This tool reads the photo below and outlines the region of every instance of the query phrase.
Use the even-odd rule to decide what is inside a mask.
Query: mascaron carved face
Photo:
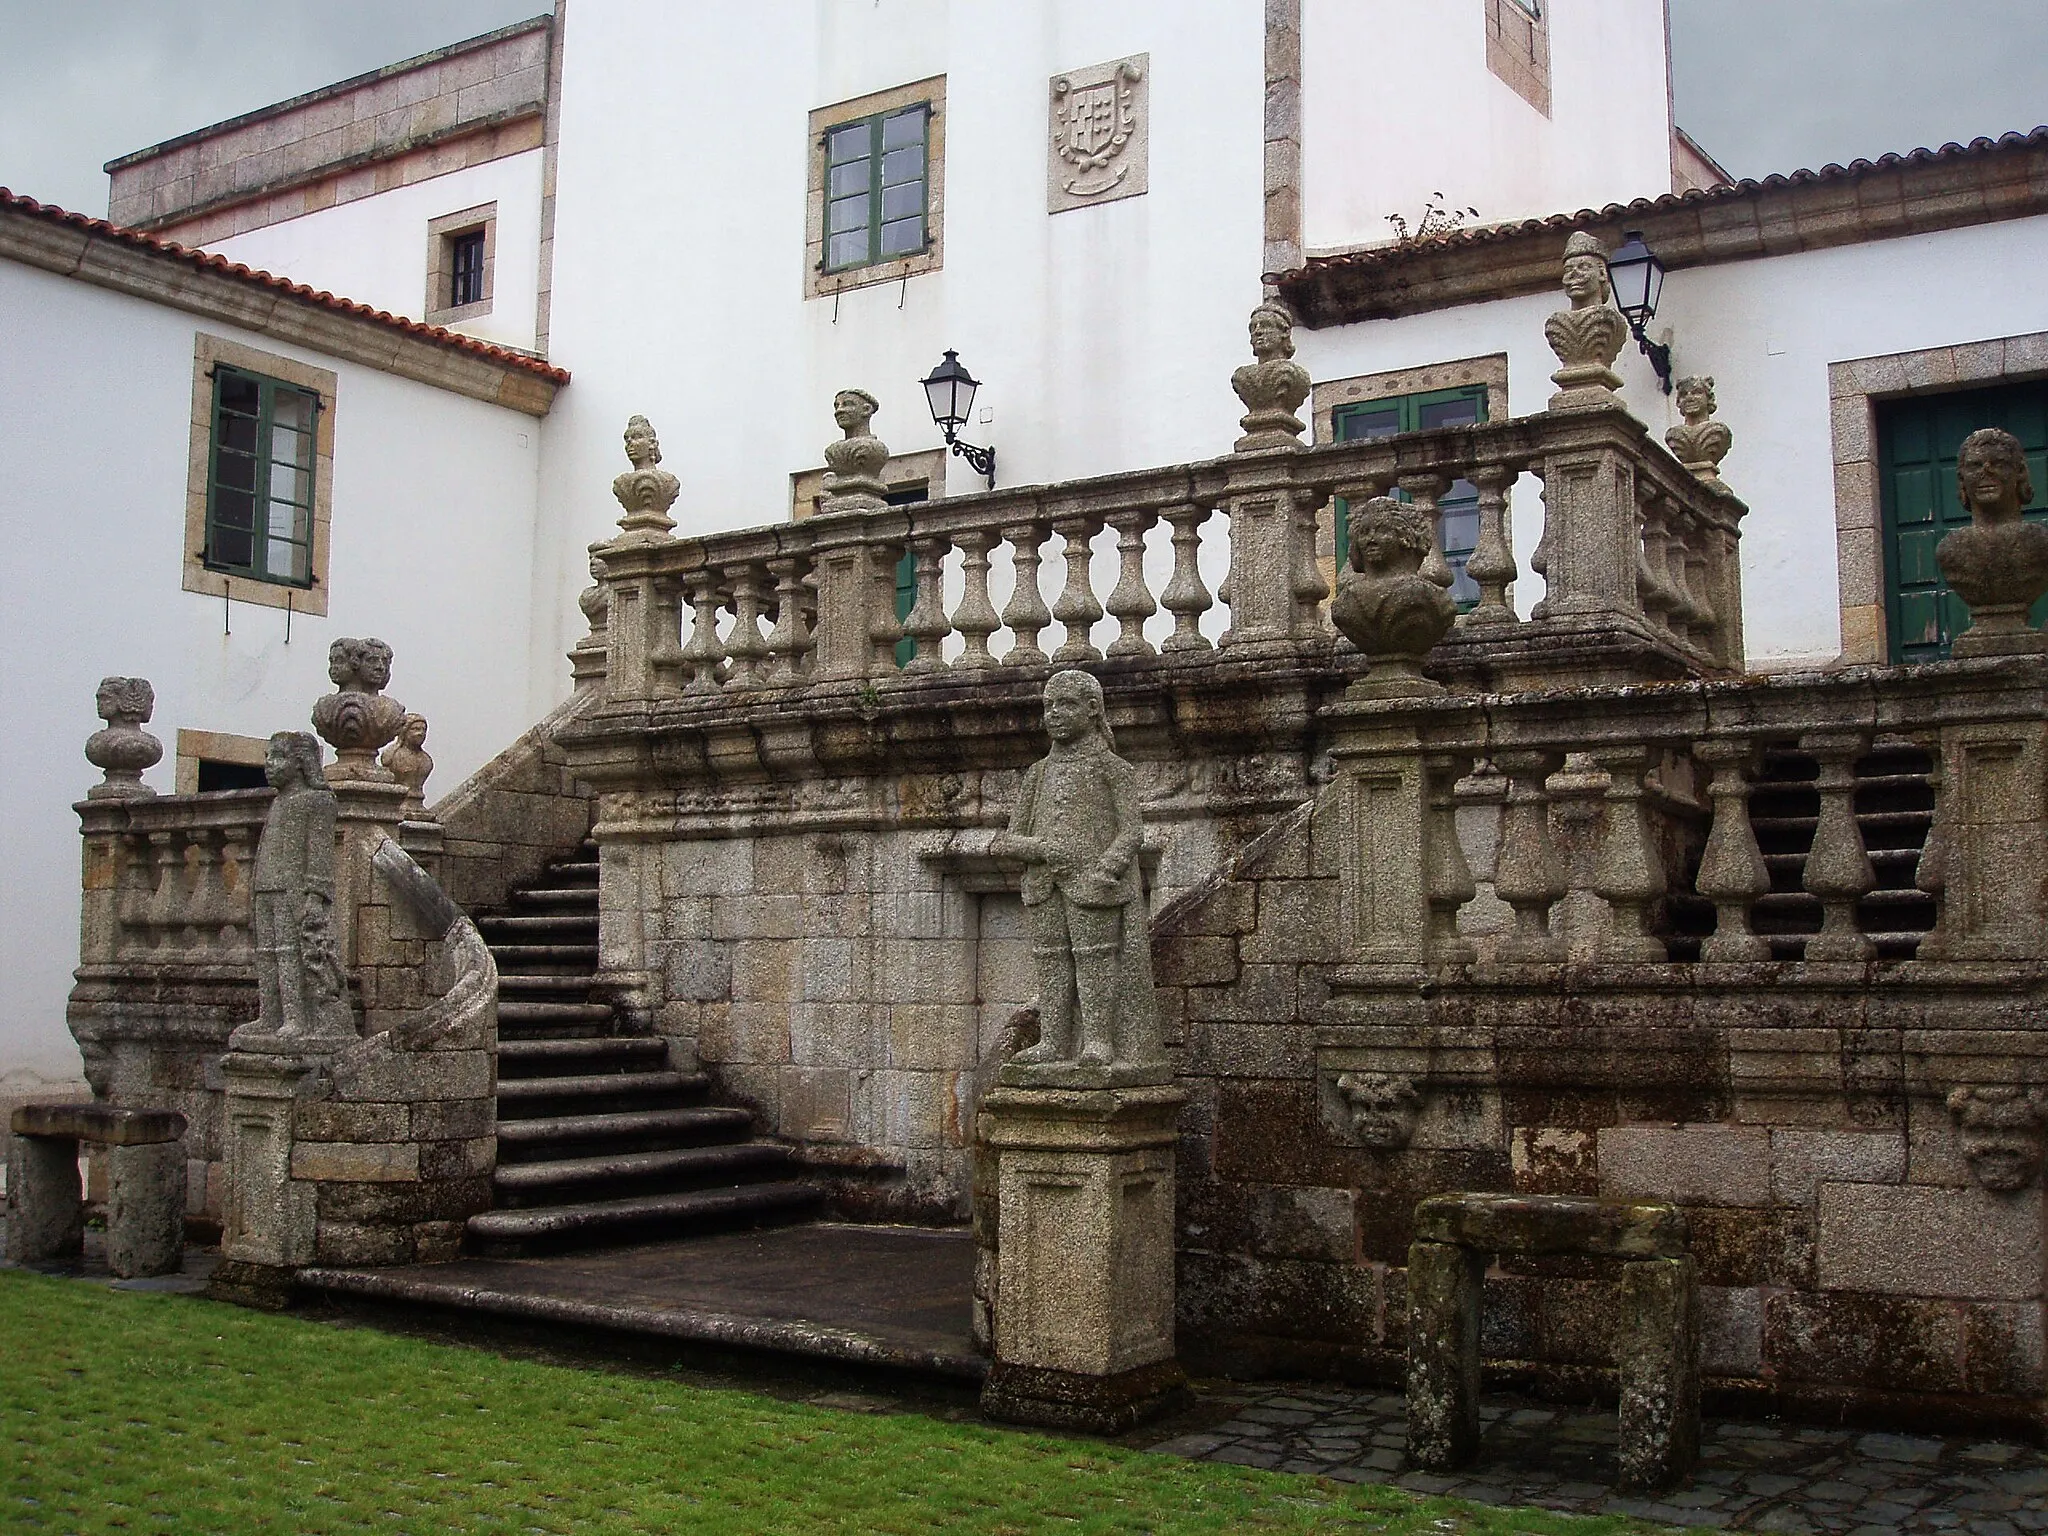
[[[1605,303],[1611,293],[1605,258],[1589,252],[1567,256],[1563,268],[1563,289],[1572,300],[1575,308]]]
[[[636,415],[630,418],[624,433],[624,447],[629,460],[637,469],[660,463],[662,458],[656,434],[645,416]]]
[[[154,697],[152,685],[146,679],[111,676],[102,679],[96,692],[96,711],[99,717],[111,725],[119,721],[136,724],[148,721],[153,713]]]
[[[1956,1122],[1963,1155],[1977,1184],[1989,1191],[2009,1194],[2030,1187],[2040,1173],[2044,1152],[2044,1118],[2048,1118],[2048,1094],[2042,1090],[2000,1085],[1960,1087],[1949,1094],[1946,1105]]]
[[[1708,375],[1680,379],[1675,386],[1676,403],[1682,417],[1690,422],[1712,415],[1716,408],[1715,381]]]
[[[390,683],[393,653],[389,645],[375,638],[340,638],[331,643],[329,654],[329,676],[339,689],[347,690],[352,685],[371,692],[379,692]]]
[[[1253,311],[1248,325],[1252,349],[1256,357],[1262,361],[1290,357],[1294,351],[1291,320],[1271,305],[1263,305]]]
[[[866,434],[873,415],[878,408],[877,403],[863,393],[856,391],[841,391],[834,398],[833,410],[835,423],[849,436]]]
[[[1981,522],[2003,523],[2017,520],[2023,507],[2032,499],[2033,488],[2020,442],[2011,434],[1998,429],[1985,429],[1969,434],[1959,451],[1957,475],[1959,501]]]
[[[1422,1096],[1413,1079],[1404,1075],[1373,1072],[1345,1072],[1336,1077],[1337,1092],[1350,1110],[1352,1133],[1362,1145],[1375,1150],[1388,1151],[1404,1149],[1414,1134],[1422,1105]]]

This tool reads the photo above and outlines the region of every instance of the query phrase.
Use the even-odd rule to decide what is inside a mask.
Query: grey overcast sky
[[[107,200],[104,161],[201,126],[550,9],[549,0],[0,0],[0,186],[80,211],[102,215]],[[1736,175],[1753,176],[2034,127],[2048,120],[2048,0],[1671,0],[1677,121]]]

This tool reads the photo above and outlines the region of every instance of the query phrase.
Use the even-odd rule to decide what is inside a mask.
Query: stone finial
[[[334,933],[337,801],[322,771],[320,744],[304,732],[280,732],[270,737],[263,769],[276,794],[268,811],[250,875],[252,947],[259,993],[259,1018],[234,1030],[230,1050],[290,1051],[354,1040],[356,1031]]]
[[[1711,489],[1725,494],[1727,489],[1719,473],[1719,464],[1732,448],[1732,432],[1724,423],[1711,419],[1716,411],[1715,380],[1710,376],[1694,376],[1678,379],[1675,388],[1676,403],[1683,423],[1666,430],[1666,446],[1687,470]]]
[[[433,758],[423,749],[429,728],[426,718],[418,713],[405,713],[402,718],[396,741],[384,751],[380,761],[384,769],[407,788],[408,793],[403,812],[407,816],[417,815],[424,807],[424,785],[433,768]]]
[[[1936,559],[1947,585],[1970,607],[1972,627],[1955,638],[1951,651],[1958,657],[2048,652],[2048,639],[2029,625],[2028,610],[2048,589],[2048,527],[2022,520],[2022,511],[2033,498],[2034,489],[2020,442],[2009,432],[1989,427],[1969,434],[1960,447],[1957,469],[1958,498],[1971,515],[1971,526],[1950,532],[1937,546]]]
[[[153,715],[154,697],[152,685],[146,679],[111,676],[101,679],[96,694],[96,711],[107,727],[90,735],[84,749],[89,762],[103,771],[104,780],[87,791],[88,799],[147,798],[156,792],[140,782],[141,773],[158,762],[164,753],[160,740],[140,727]]]
[[[1069,670],[1054,674],[1044,688],[1044,719],[1052,750],[1026,771],[1007,829],[990,846],[994,855],[1023,863],[1022,901],[1030,917],[1038,969],[1039,1041],[1014,1055],[998,1074],[1001,1084],[1020,1087],[1104,1088],[1163,1083],[1171,1076],[1160,1033],[1150,962],[1149,924],[1138,856],[1143,837],[1137,774],[1113,749],[1100,683],[1086,673]]]
[[[1348,567],[1340,571],[1330,613],[1332,623],[1368,657],[1370,674],[1352,685],[1352,695],[1361,698],[1415,697],[1442,693],[1442,686],[1423,677],[1420,663],[1450,628],[1456,617],[1456,605],[1444,588],[1419,572],[1433,547],[1432,530],[1420,510],[1391,498],[1378,496],[1353,509],[1350,525]]]
[[[1239,452],[1298,447],[1305,425],[1294,413],[1309,396],[1311,384],[1307,370],[1294,361],[1293,315],[1279,299],[1267,299],[1252,310],[1249,323],[1251,345],[1256,361],[1239,367],[1232,375],[1232,388],[1248,409],[1239,422],[1245,433],[1233,447]]]
[[[2031,1187],[2040,1175],[2044,1157],[2044,1130],[2048,1130],[2048,1090],[2007,1085],[1963,1086],[1951,1090],[1945,1104],[1956,1123],[1963,1156],[1977,1185],[1990,1192],[2011,1193]]]
[[[390,681],[393,652],[385,642],[372,638],[337,638],[329,647],[329,676],[338,691],[317,700],[310,718],[320,737],[335,748],[337,760],[326,776],[331,780],[391,783],[394,775],[376,759],[378,751],[397,736],[407,714],[402,704],[380,692]]]
[[[680,492],[677,477],[659,468],[662,458],[657,436],[647,418],[637,414],[629,418],[624,434],[625,452],[633,468],[615,478],[612,492],[625,511],[618,523],[623,531],[621,542],[638,543],[660,542],[671,537],[674,524],[667,514]]]
[[[1412,1077],[1400,1074],[1361,1071],[1340,1073],[1335,1080],[1335,1090],[1349,1112],[1351,1133],[1359,1143],[1374,1150],[1393,1151],[1405,1148],[1414,1134],[1423,1103],[1423,1095]]]
[[[825,447],[826,470],[820,512],[830,513],[878,510],[885,506],[886,484],[881,475],[890,455],[887,447],[871,430],[871,420],[880,407],[874,396],[859,388],[839,390],[833,400],[833,415],[844,436]]]
[[[1615,391],[1623,381],[1611,368],[1628,336],[1627,322],[1611,303],[1612,291],[1607,269],[1605,246],[1592,234],[1579,230],[1570,237],[1565,247],[1562,286],[1570,301],[1570,309],[1553,313],[1545,322],[1545,338],[1563,366],[1551,378],[1560,388],[1547,405],[1551,411],[1620,407]]]

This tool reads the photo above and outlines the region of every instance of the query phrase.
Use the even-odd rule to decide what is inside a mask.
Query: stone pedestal
[[[289,1296],[292,1270],[312,1262],[316,1224],[315,1190],[291,1177],[295,1103],[301,1090],[326,1061],[321,1055],[232,1051],[221,1060],[227,1086],[223,1130],[227,1193],[222,1240],[222,1260],[210,1288],[219,1298],[259,1305],[281,1305]]]
[[[983,1100],[978,1132],[996,1160],[997,1210],[994,1360],[980,1400],[985,1414],[1006,1421],[1102,1433],[1120,1432],[1175,1405],[1184,1390],[1184,1375],[1175,1359],[1174,1209],[1173,1165],[1177,1115],[1187,1095],[1173,1086],[1097,1090],[997,1088]]]
[[[186,1117],[173,1110],[124,1108],[100,1103],[20,1105],[12,1116],[8,1176],[8,1256],[17,1263],[77,1263],[83,1255],[83,1201],[78,1169],[80,1142],[90,1142],[105,1150],[108,1172],[106,1256],[110,1273],[118,1279],[174,1273],[182,1266],[186,1188]]]

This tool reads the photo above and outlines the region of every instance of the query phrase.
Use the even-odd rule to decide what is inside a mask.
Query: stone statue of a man
[[[230,1044],[239,1049],[261,1049],[268,1041],[297,1046],[354,1039],[356,1032],[333,934],[336,840],[336,799],[322,772],[319,743],[306,732],[280,732],[268,739],[264,774],[276,792],[259,842],[251,876],[253,947],[260,1002],[259,1019],[238,1029]]]
[[[1052,750],[1027,770],[1007,830],[993,841],[994,854],[1023,861],[1022,900],[1030,916],[1039,983],[1040,1040],[1006,1063],[1000,1080],[1015,1086],[1101,1087],[1163,1082],[1170,1074],[1160,1037],[1150,963],[1149,923],[1138,856],[1143,836],[1136,770],[1114,753],[1100,683],[1088,674],[1072,670],[1055,673],[1044,689],[1044,719]]]

